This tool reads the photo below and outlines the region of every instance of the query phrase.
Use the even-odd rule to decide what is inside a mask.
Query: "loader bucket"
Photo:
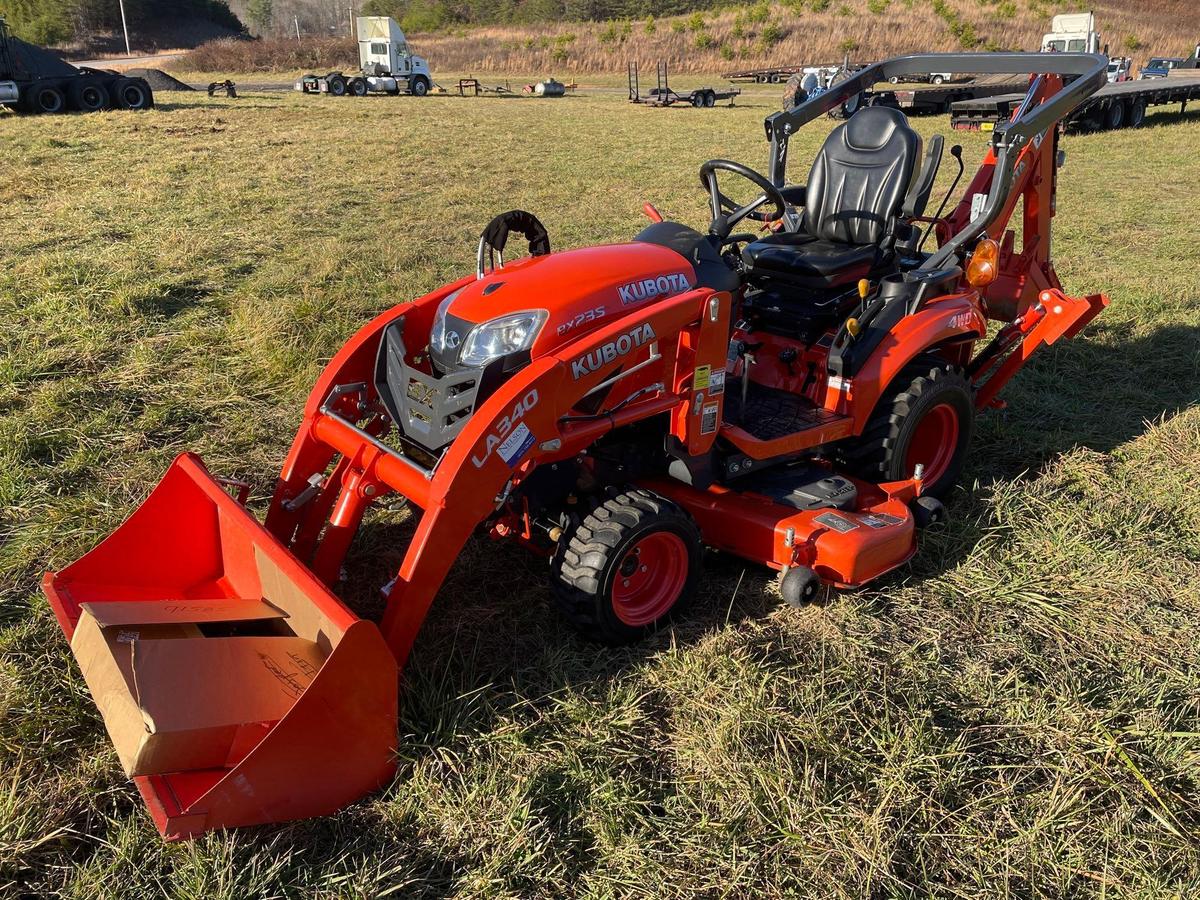
[[[398,669],[376,625],[355,616],[210,475],[198,457],[187,453],[177,458],[155,490],[121,527],[81,559],[44,578],[43,589],[70,643],[127,773],[133,778],[161,834],[170,841],[216,829],[327,815],[387,783],[395,770]]]

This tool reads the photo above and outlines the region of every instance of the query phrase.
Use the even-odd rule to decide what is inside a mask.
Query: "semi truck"
[[[1076,52],[1101,53],[1099,33],[1095,29],[1094,13],[1069,13],[1056,15],[1052,18],[1051,31],[1043,35],[1041,47],[1042,52]]]
[[[427,60],[410,53],[404,32],[393,18],[379,16],[357,17],[356,24],[360,64],[360,74],[350,75],[337,71],[324,75],[307,74],[295,83],[294,90],[306,93],[326,93],[336,96],[364,96],[372,92],[393,95],[405,93],[420,97],[428,94],[433,84]]]
[[[139,110],[152,107],[154,103],[151,87],[144,79],[126,76],[116,72],[71,65],[52,52],[28,43],[10,35],[5,21],[0,17],[0,105],[18,112],[55,114],[69,111],[92,112],[113,108]]]

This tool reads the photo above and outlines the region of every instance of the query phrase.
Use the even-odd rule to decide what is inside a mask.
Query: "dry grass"
[[[427,58],[436,77],[445,72],[553,73],[559,76],[623,72],[628,61],[666,61],[674,73],[719,73],[735,69],[803,63],[839,62],[847,52],[854,60],[881,59],[904,53],[994,49],[1037,49],[1050,24],[1052,7],[1027,0],[826,0],[754,4],[659,20],[550,23],[537,26],[494,26],[409,35],[413,51]],[[285,72],[357,67],[357,46],[347,38],[305,38],[301,41],[283,38],[252,41],[226,39],[207,43],[170,64],[172,68],[195,72]],[[1158,0],[1134,5],[1112,2],[1094,4],[1098,23],[1113,55],[1132,55],[1138,67],[1154,55],[1187,55],[1191,50],[1191,34],[1200,33],[1200,9],[1190,0]]]
[[[198,449],[217,472],[250,478],[260,510],[320,364],[371,314],[470,270],[477,231],[499,208],[530,207],[547,222],[557,248],[625,238],[639,227],[642,200],[697,225],[704,220],[695,167],[715,155],[763,164],[762,105],[708,111],[643,109],[603,95],[554,101],[371,98],[360,102],[261,93],[237,101],[173,95],[152,112],[0,120],[0,351],[0,896],[193,898],[425,896],[488,897],[1186,897],[1200,892],[1200,516],[1194,498],[1200,475],[1200,306],[1195,276],[1200,234],[1193,226],[1200,120],[1155,112],[1143,131],[1068,137],[1055,236],[1059,272],[1073,291],[1109,290],[1114,304],[1084,335],[1046,351],[1007,390],[1010,409],[983,417],[949,531],[929,537],[915,563],[875,586],[798,613],[780,606],[768,572],[715,556],[698,601],[674,628],[630,650],[580,645],[549,606],[543,564],[508,546],[473,541],[445,584],[404,678],[400,773],[387,791],[326,820],[209,836],[193,845],[163,846],[120,769],[67,647],[36,585],[41,572],[75,558],[123,519],[182,448]],[[383,512],[369,519],[349,561],[348,602],[368,613],[409,532],[404,519]],[[792,157],[801,166],[828,127],[819,123],[792,140]],[[968,159],[978,158],[983,138],[965,135]]]
[[[947,52],[968,49],[1037,49],[1059,5],[1020,0],[944,0],[945,17],[930,0],[800,0],[794,3],[764,2],[754,6],[734,6],[690,16],[653,21],[651,35],[645,19],[599,23],[550,23],[533,27],[488,27],[410,36],[414,51],[428,58],[434,71],[581,73],[621,72],[628,60],[667,61],[673,72],[718,73],[738,68],[797,63],[839,62],[847,51],[852,59],[866,61],[911,52]],[[1160,0],[1134,4],[1105,0],[1090,5],[1112,54],[1131,55],[1139,67],[1153,55],[1188,55],[1200,30],[1200,8],[1191,0]],[[183,67],[203,69],[188,58]],[[270,62],[276,70],[296,67]]]
[[[358,65],[358,45],[349,38],[315,38],[307,37],[302,40],[276,38],[256,40],[226,39],[208,42],[172,61],[169,67],[177,70],[208,73],[223,72],[248,73],[306,71],[313,70],[322,72],[355,69]]]

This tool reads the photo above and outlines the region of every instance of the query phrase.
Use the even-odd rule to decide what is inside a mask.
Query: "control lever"
[[[935,224],[940,219],[949,200],[955,191],[965,171],[965,166],[963,160],[963,149],[961,145],[953,145],[949,151],[958,163],[958,171],[951,185],[943,199],[935,215],[923,234],[917,246],[917,252],[920,252],[925,242],[934,229]]]

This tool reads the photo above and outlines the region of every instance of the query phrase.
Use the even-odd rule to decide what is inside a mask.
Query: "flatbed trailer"
[[[971,82],[936,85],[927,87],[872,92],[878,95],[892,94],[895,104],[889,103],[883,98],[875,105],[894,105],[910,114],[939,114],[948,112],[954,103],[958,102],[1011,93],[1017,90],[1024,91],[1025,85],[1008,78],[997,80],[993,78],[983,78]]]
[[[1189,100],[1200,100],[1200,71],[1194,76],[1174,76],[1170,78],[1127,81],[1106,85],[1086,100],[1062,122],[1067,130],[1109,130],[1141,126],[1148,107],[1179,103],[1181,113]],[[1020,104],[1025,94],[1015,92],[984,98],[977,98],[954,103],[951,108],[951,127],[956,130],[991,131],[999,121],[1007,121]]]
[[[733,98],[741,94],[741,90],[734,88],[723,88],[704,87],[684,92],[677,92],[669,86],[667,75],[667,66],[665,62],[659,62],[657,66],[657,86],[651,89],[647,97],[641,96],[638,75],[638,64],[631,61],[628,65],[628,97],[630,102],[662,107],[678,104],[690,105],[696,108],[711,108],[719,101],[729,100],[729,106],[733,106]]]
[[[768,83],[777,84],[785,82],[792,75],[803,72],[808,67],[800,65],[793,66],[780,66],[767,68],[739,70],[723,73],[721,77],[731,82],[739,82],[764,84]]]

